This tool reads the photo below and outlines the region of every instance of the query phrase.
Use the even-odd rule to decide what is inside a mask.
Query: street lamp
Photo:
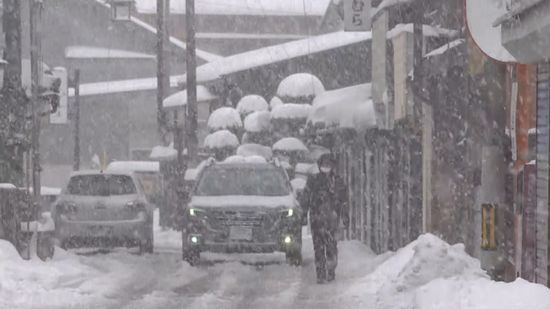
[[[112,19],[116,21],[130,21],[131,19],[131,14],[134,3],[134,0],[110,0],[112,15]]]

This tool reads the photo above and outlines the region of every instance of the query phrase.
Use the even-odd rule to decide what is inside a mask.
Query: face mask
[[[324,167],[320,167],[321,172],[326,173],[330,173],[332,169],[331,167],[326,167],[322,166]]]

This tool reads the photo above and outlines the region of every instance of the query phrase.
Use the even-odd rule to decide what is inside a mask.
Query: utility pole
[[[74,97],[74,154],[74,159],[73,170],[77,172],[80,168],[80,69],[76,69],[74,75],[73,86],[75,90]]]
[[[197,118],[197,95],[196,91],[197,87],[196,74],[196,61],[195,38],[195,9],[194,0],[186,0],[186,51],[187,97],[187,108],[186,112],[187,120],[187,142],[186,142],[189,158],[191,162],[197,162],[198,144],[197,131],[198,127]]]
[[[41,105],[39,96],[40,94],[40,87],[42,75],[41,58],[40,52],[41,50],[41,38],[40,27],[38,24],[41,18],[42,1],[30,0],[30,20],[31,60],[31,90],[32,96],[31,101],[32,123],[31,141],[33,192],[35,198],[35,202],[37,202],[40,196],[40,191],[41,187],[40,182],[40,173],[41,169],[40,162],[40,148],[39,144],[40,130],[40,117]]]
[[[1,103],[0,118],[0,141],[2,145],[0,152],[0,180],[3,182],[9,182],[19,186],[23,185],[24,172],[23,155],[24,149],[27,143],[16,136],[24,136],[25,128],[25,119],[27,98],[22,86],[22,60],[21,5],[20,0],[3,0],[3,20],[5,39],[5,44],[4,57],[7,62],[5,68],[3,77],[4,81],[2,91],[3,99]]]
[[[167,48],[169,35],[169,29],[168,24],[170,13],[170,0],[157,0],[157,122],[159,139],[163,144],[167,144],[166,135],[168,126],[167,125],[167,116],[163,109],[163,101],[166,97],[170,88],[170,73],[168,64],[169,62],[169,56]]]

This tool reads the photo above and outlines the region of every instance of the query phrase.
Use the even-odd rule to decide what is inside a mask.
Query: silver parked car
[[[93,171],[89,172],[76,172],[72,174],[67,185],[52,208],[52,215],[54,219],[56,230],[56,236],[62,247],[94,247],[98,245],[121,246],[139,246],[141,253],[152,253],[154,244],[153,225],[153,206],[148,202],[145,194],[136,176],[130,172],[106,172]]]
[[[212,163],[201,170],[183,219],[182,241],[183,258],[192,265],[198,262],[202,251],[229,253],[268,253],[277,251],[285,253],[288,263],[292,265],[300,265],[302,261],[302,238],[301,211],[284,168],[270,163],[244,163],[227,162],[223,163]]]

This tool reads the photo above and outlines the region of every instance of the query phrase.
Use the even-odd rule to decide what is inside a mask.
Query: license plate
[[[233,226],[231,227],[230,228],[230,238],[233,240],[248,240],[248,241],[252,240],[252,228],[248,227]]]

